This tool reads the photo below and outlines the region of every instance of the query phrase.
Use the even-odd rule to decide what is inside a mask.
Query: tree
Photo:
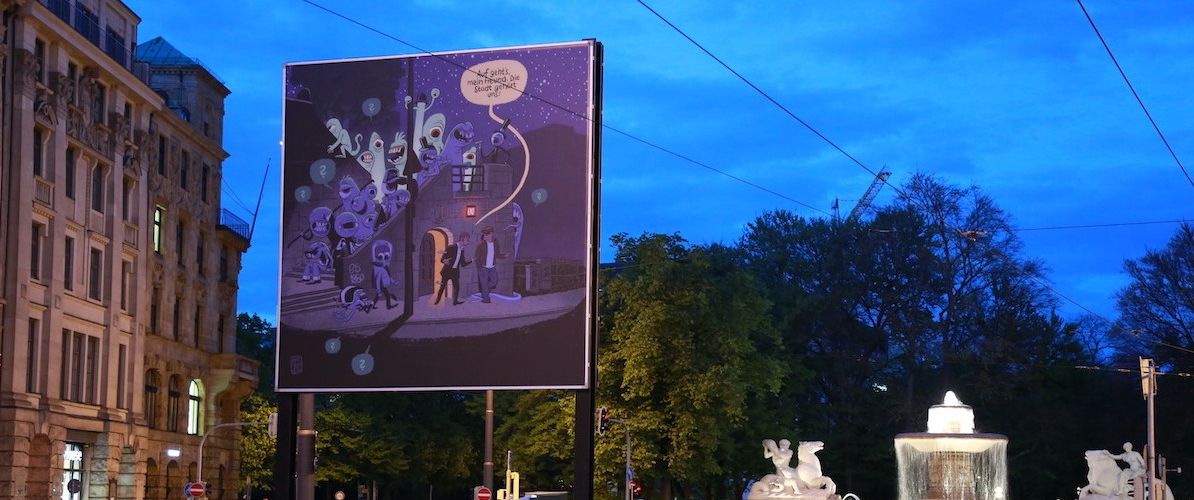
[[[257,392],[273,398],[274,386],[275,348],[276,327],[256,314],[239,313],[237,317],[237,326],[236,345],[237,353],[255,360],[259,362]]]
[[[251,482],[255,489],[273,491],[273,475],[277,452],[277,440],[269,435],[267,426],[259,425],[249,425],[241,428],[242,438],[240,443],[241,477]],[[260,392],[254,392],[241,406],[241,420],[247,422],[267,422],[271,413],[277,413],[276,403]]]
[[[747,413],[751,400],[776,396],[784,373],[778,338],[767,315],[769,306],[750,277],[736,266],[725,249],[690,247],[677,235],[646,234],[635,239],[623,233],[610,238],[616,248],[615,268],[603,274],[598,400],[629,426],[632,435],[635,469],[641,485],[657,484],[663,497],[722,498],[729,497],[727,475],[750,466],[725,461],[742,446],[742,431],[750,427],[751,416]],[[599,439],[597,444],[598,490],[604,480],[614,485],[622,484],[622,439]]]
[[[1194,226],[1187,223],[1181,225],[1165,247],[1157,250],[1149,250],[1139,259],[1127,259],[1124,264],[1124,270],[1131,282],[1116,294],[1121,323],[1125,331],[1137,334],[1125,347],[1135,353],[1143,353],[1157,360],[1159,365],[1177,371],[1194,372],[1194,308]]]
[[[241,420],[251,422],[266,422],[271,414],[278,411],[274,391],[273,376],[275,335],[276,329],[266,320],[255,314],[240,313],[237,317],[237,332],[236,339],[237,353],[255,360],[259,363],[258,372],[258,385],[256,391],[241,404]],[[256,489],[272,491],[273,476],[277,444],[276,439],[269,436],[267,426],[254,425],[242,427],[242,439],[240,443],[241,476],[252,481]]]

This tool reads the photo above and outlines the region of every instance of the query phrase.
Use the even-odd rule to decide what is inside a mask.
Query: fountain
[[[953,392],[948,391],[942,404],[932,406],[929,410],[927,433],[900,433],[894,438],[899,476],[899,500],[1005,500],[1007,491],[1006,435],[979,433],[974,432],[974,419],[972,407],[962,404]]]

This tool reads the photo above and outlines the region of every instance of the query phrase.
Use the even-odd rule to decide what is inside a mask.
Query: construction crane
[[[853,208],[848,215],[846,219],[847,222],[857,220],[865,210],[869,209],[871,204],[886,181],[891,174],[884,166],[875,178],[862,197]],[[833,206],[835,222],[840,220],[838,200],[835,199]]]

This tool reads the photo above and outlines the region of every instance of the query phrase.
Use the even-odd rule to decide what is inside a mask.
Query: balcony
[[[103,52],[122,67],[132,70],[130,52],[130,48],[125,37],[109,29],[105,35],[98,15],[89,9],[80,2],[72,0],[39,0],[49,11],[68,25]]]
[[[35,186],[34,199],[38,202],[50,208],[53,208],[54,192],[54,186],[48,181],[40,177],[35,176],[36,185]]]
[[[231,232],[241,237],[247,242],[251,242],[251,229],[250,224],[244,221],[227,209],[221,209],[218,226]]]

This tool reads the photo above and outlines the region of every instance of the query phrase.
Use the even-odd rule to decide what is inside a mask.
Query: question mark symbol
[[[327,177],[327,173],[326,171],[327,167],[324,163],[319,166],[320,172],[320,176],[321,178],[325,178]]]

